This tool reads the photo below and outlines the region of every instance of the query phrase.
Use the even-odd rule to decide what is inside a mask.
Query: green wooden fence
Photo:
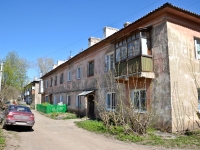
[[[37,111],[38,111],[48,114],[48,113],[57,112],[66,112],[67,110],[67,105],[66,104],[60,105],[49,105],[51,104],[44,106],[46,105],[39,104],[38,103],[36,107]]]

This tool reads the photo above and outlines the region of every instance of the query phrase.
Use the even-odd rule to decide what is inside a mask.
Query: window
[[[69,95],[67,95],[66,102],[66,103],[69,107],[71,104],[71,96]]]
[[[197,89],[198,93],[198,109],[200,113],[200,88]]]
[[[48,88],[48,80],[46,80],[46,88]]]
[[[149,55],[150,45],[150,32],[146,30],[142,31],[137,31],[130,36],[129,36],[125,39],[123,39],[119,41],[115,44],[115,58],[116,62],[122,61],[123,60],[127,60],[125,59],[130,58],[141,55]],[[200,48],[199,50],[199,56],[200,54]]]
[[[60,95],[60,102],[63,102],[63,97],[64,96]]]
[[[53,78],[51,78],[50,87],[52,87],[53,83]]]
[[[81,103],[81,96],[77,95],[76,100],[76,107],[80,108],[82,104]]]
[[[127,58],[127,46],[125,45],[121,47],[121,53],[120,56],[121,54],[121,59],[124,60]]]
[[[71,81],[71,71],[68,71],[68,81]]]
[[[106,71],[110,70],[114,69],[114,54],[113,53],[111,54],[107,54],[105,57],[105,71],[108,72]]]
[[[115,93],[110,92],[106,94],[106,109],[109,111],[115,111],[116,106]]]
[[[45,102],[48,102],[48,96],[45,96]]]
[[[116,62],[119,62],[121,60],[120,55],[120,48],[119,48],[117,49],[116,50]]]
[[[56,95],[54,95],[54,105],[58,104],[57,103]]]
[[[195,38],[194,40],[195,44],[195,51],[196,59],[200,59],[200,39]]]
[[[132,90],[132,96],[131,96],[134,108],[135,109],[139,111],[146,111],[147,110],[146,107],[146,90],[142,89],[143,90]]]
[[[88,65],[88,76],[93,76],[94,74],[94,61],[90,61]]]
[[[133,43],[131,42],[132,43],[128,43],[127,48],[128,52],[128,56],[129,58],[133,57]]]
[[[63,82],[63,72],[60,76],[60,84],[64,83]]]
[[[77,79],[81,79],[81,67],[78,67],[77,70]]]
[[[57,83],[57,76],[55,76],[55,80],[54,84],[56,87]]]

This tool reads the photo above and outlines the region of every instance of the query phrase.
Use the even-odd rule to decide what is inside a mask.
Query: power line
[[[64,47],[55,51],[53,51],[53,52],[46,55],[44,56],[46,57],[55,53],[66,48],[79,42],[82,41],[82,40],[87,38],[91,35],[93,35],[103,30],[101,29],[98,30],[94,32],[89,35],[85,36],[82,38]],[[115,21],[115,22],[108,25],[109,26],[113,25],[131,16],[134,14],[135,14],[144,9],[145,9],[150,6],[162,0],[158,0],[154,2],[136,11],[132,13],[127,16],[122,18],[117,21]]]
[[[186,7],[187,8],[188,8],[200,2],[200,0]]]

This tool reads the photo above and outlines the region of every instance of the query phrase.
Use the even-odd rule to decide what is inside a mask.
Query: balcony
[[[115,76],[116,78],[120,78],[134,76],[138,76],[139,74],[139,77],[154,78],[153,67],[153,61],[151,56],[141,56],[141,55],[139,56],[116,63],[115,66],[116,71]]]

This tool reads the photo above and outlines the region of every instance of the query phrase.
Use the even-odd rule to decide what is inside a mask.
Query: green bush
[[[42,103],[43,107],[44,106],[52,105],[50,103],[46,102]]]

